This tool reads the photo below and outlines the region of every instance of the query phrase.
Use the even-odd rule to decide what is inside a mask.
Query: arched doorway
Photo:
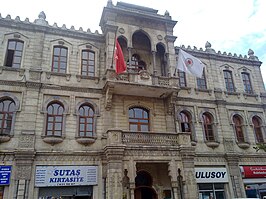
[[[135,199],[158,199],[157,194],[153,187],[152,186],[153,181],[151,176],[147,171],[141,170],[143,171],[138,171],[135,180],[135,186],[136,186],[134,194],[135,195]]]

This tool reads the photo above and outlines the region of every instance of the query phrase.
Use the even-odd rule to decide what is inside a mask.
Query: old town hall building
[[[205,48],[175,47],[174,43],[177,37],[172,33],[176,23],[167,11],[161,16],[155,9],[119,2],[115,5],[109,0],[103,10],[100,22],[102,33],[67,28],[49,24],[46,20],[45,12],[41,12],[34,22],[24,19],[0,16],[0,199],[152,199],[205,199],[262,198],[266,193],[266,153],[261,150],[257,152],[253,147],[265,143],[265,135],[266,93],[260,69],[261,63],[252,50],[247,48],[247,55],[240,55],[217,51],[207,41]],[[197,77],[176,69],[180,49],[200,59],[205,65],[202,77]],[[114,51],[116,38],[121,46],[127,68],[125,72],[118,75],[115,71]]]

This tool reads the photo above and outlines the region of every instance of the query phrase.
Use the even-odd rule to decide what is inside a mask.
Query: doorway
[[[153,187],[152,186],[153,180],[151,176],[147,171],[142,170],[137,172],[137,175],[135,179],[135,185],[136,187],[134,192],[135,198],[136,199],[158,199],[157,194]]]

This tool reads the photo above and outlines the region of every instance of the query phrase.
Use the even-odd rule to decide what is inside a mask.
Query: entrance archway
[[[147,171],[141,170],[143,171],[138,171],[135,180],[135,185],[136,187],[134,192],[135,198],[136,199],[158,199],[157,194],[153,187],[152,186],[153,181],[151,176]]]

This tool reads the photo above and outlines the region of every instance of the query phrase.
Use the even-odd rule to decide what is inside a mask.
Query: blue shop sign
[[[0,185],[9,185],[10,183],[11,170],[12,166],[4,166],[0,165]]]

